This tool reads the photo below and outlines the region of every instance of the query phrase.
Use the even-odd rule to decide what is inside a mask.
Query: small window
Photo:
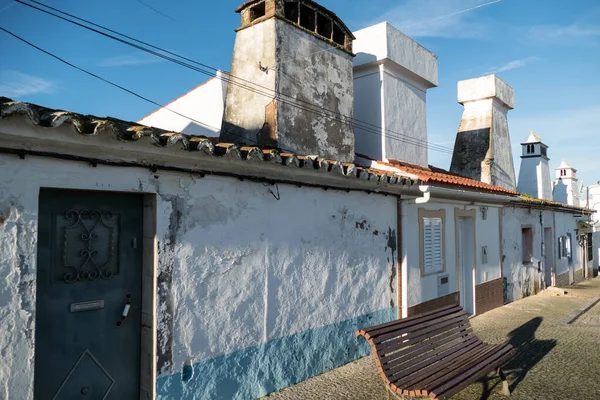
[[[442,218],[423,217],[423,271],[425,275],[441,272],[444,270],[443,261],[443,222]]]
[[[265,16],[266,12],[265,2],[261,2],[250,9],[250,22],[252,22],[261,17]]]
[[[313,32],[315,31],[316,25],[316,13],[313,9],[302,4],[300,10],[300,25],[305,28]]]
[[[566,171],[567,170],[563,169],[560,171],[560,175],[562,176],[566,176]]]
[[[326,16],[319,13],[318,15],[317,13],[317,32],[319,35],[331,40],[332,36],[333,28],[333,23],[331,19],[330,19]]]
[[[567,258],[567,237],[561,235],[558,239],[558,258],[561,259]]]
[[[529,264],[533,262],[533,231],[531,227],[522,228],[522,259],[524,264]]]
[[[482,263],[483,265],[488,264],[488,251],[487,246],[482,246]]]
[[[548,157],[547,156],[547,148],[543,146],[540,147],[542,156]]]
[[[296,24],[300,23],[299,22],[298,20],[299,12],[298,7],[298,2],[287,2],[284,4],[284,8],[285,18],[290,21]]]
[[[534,145],[532,144],[528,144],[527,147],[527,154],[530,154],[534,153]]]
[[[341,28],[336,24],[335,24],[333,28],[333,41],[342,47],[345,46],[345,34],[343,29]]]
[[[567,233],[566,241],[565,245],[566,249],[566,257],[568,260],[569,264],[572,264],[573,260],[572,251],[572,238],[571,233]]]

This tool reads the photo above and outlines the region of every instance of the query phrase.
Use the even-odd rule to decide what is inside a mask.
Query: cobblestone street
[[[513,391],[510,400],[539,400],[600,399],[600,303],[595,303],[600,297],[600,277],[577,285],[566,287],[567,296],[558,296],[544,293],[517,301],[472,319],[471,323],[476,333],[481,339],[490,343],[501,343],[508,339],[518,349],[517,356],[504,367]],[[369,356],[266,397],[270,400],[309,399],[386,399],[386,391],[377,372],[373,358]],[[499,380],[495,377],[489,377],[470,386],[452,398],[453,400],[506,399],[499,392]],[[584,309],[589,310],[570,323]]]

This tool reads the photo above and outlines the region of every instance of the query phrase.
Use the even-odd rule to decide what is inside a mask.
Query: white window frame
[[[445,210],[432,210],[418,209],[418,216],[419,220],[420,266],[421,277],[439,274],[446,272],[446,238],[445,234],[446,230],[446,219]],[[437,257],[431,256],[436,258],[434,265],[427,265],[427,258],[425,254],[427,250],[426,229],[436,229],[437,233],[433,232],[441,241],[439,248]],[[434,249],[430,249],[429,251],[434,252]]]

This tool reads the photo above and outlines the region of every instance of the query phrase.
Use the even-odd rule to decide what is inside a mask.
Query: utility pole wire
[[[178,22],[175,19],[168,15],[153,7],[142,0],[135,0],[139,3],[150,9],[159,14],[169,19],[174,22]]]

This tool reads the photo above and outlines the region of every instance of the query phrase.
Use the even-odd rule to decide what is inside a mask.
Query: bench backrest
[[[455,351],[456,347],[467,347],[481,342],[474,334],[469,323],[468,316],[459,305],[449,306],[424,314],[379,325],[357,332],[368,340],[378,357],[377,363],[380,369],[391,380],[397,380],[399,373],[405,374],[416,370],[443,358],[445,354]]]

